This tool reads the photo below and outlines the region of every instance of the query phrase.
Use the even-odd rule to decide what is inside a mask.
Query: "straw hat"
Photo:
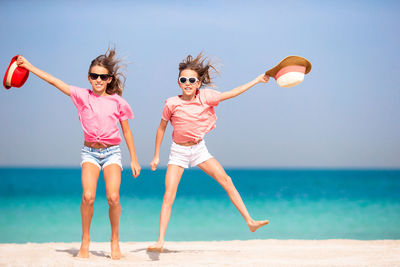
[[[302,57],[298,56],[289,56],[285,58],[278,64],[276,66],[265,72],[265,74],[271,77],[274,77],[280,87],[292,87],[300,83],[304,80],[304,75],[310,72],[312,66],[310,62],[306,59]]]
[[[3,86],[7,89],[9,89],[12,87],[21,87],[26,81],[29,75],[29,71],[24,68],[18,66],[16,61],[18,56],[14,56],[16,57],[13,57],[6,71],[3,82]]]

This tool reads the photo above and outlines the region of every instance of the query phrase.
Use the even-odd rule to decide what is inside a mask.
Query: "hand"
[[[154,172],[157,168],[158,163],[159,165],[159,160],[158,156],[157,158],[155,157],[150,164],[152,172],[153,170]]]
[[[267,83],[269,80],[269,76],[265,74],[263,74],[259,75],[256,79],[258,84],[259,83]]]
[[[141,168],[138,162],[136,161],[132,161],[131,163],[132,175],[135,179],[136,178],[139,176],[141,169]]]
[[[32,66],[29,61],[24,58],[23,56],[19,55],[17,58],[16,62],[17,62],[18,67],[20,67],[24,68],[28,70],[30,70],[30,69]]]

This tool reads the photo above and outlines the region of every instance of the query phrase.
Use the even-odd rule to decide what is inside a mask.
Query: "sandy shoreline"
[[[121,242],[121,249],[124,257],[118,261],[111,260],[109,256],[109,243],[92,242],[90,250],[90,259],[75,258],[79,248],[80,243],[41,243],[13,244],[0,244],[0,266],[131,266],[400,266],[400,240],[379,240],[369,241],[347,240],[250,240],[248,241],[224,241],[202,242],[167,242],[163,253],[147,253],[146,248],[151,242]]]

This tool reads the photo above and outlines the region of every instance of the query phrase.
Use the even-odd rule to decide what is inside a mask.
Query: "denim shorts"
[[[100,169],[105,167],[111,164],[116,164],[120,166],[122,171],[121,153],[120,146],[116,145],[117,146],[113,146],[106,148],[97,149],[85,146],[82,148],[81,153],[81,166],[82,166],[84,162],[89,162],[94,164],[98,166]]]

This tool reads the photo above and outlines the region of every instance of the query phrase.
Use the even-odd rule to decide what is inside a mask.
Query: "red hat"
[[[26,69],[18,66],[16,62],[18,55],[14,57],[13,57],[6,71],[3,82],[3,86],[7,89],[9,89],[12,87],[21,87],[26,81],[29,75],[29,71]]]

